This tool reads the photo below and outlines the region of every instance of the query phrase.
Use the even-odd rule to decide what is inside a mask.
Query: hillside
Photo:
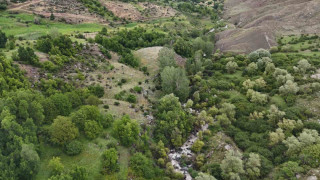
[[[266,0],[261,1],[249,0],[226,0],[225,3],[225,11],[223,18],[230,23],[228,30],[217,34],[217,39],[218,37],[217,47],[223,51],[247,52],[247,53],[260,48],[268,49],[277,44],[276,38],[283,35],[300,34],[320,34],[320,29],[319,25],[320,17],[320,2],[316,0],[274,0],[270,1]]]
[[[288,179],[315,180],[320,178],[320,111],[320,39],[319,34],[320,2],[315,0],[142,0],[135,1],[119,0],[0,0],[0,180],[197,180],[269,180]]]

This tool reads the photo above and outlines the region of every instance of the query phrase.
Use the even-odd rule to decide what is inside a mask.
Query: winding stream
[[[169,157],[174,168],[176,172],[179,172],[185,175],[185,179],[188,180],[192,180],[192,178],[188,171],[188,168],[192,166],[190,165],[187,167],[181,167],[180,162],[179,162],[182,156],[182,155],[186,155],[188,157],[192,157],[193,154],[191,150],[191,147],[196,140],[198,139],[198,135],[199,131],[203,131],[207,130],[209,125],[207,124],[206,124],[201,127],[201,128],[196,134],[196,135],[193,134],[189,136],[189,137],[187,140],[179,150],[171,150],[168,156],[170,156]]]

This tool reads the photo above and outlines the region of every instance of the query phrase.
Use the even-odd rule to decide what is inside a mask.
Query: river
[[[191,148],[193,144],[198,138],[199,131],[203,131],[207,130],[209,125],[207,124],[206,124],[201,127],[201,129],[199,129],[195,136],[194,134],[190,135],[186,142],[185,142],[179,150],[171,150],[168,156],[170,156],[169,157],[174,168],[176,172],[179,172],[185,175],[185,180],[192,180],[192,178],[188,171],[188,168],[192,166],[190,165],[187,167],[181,167],[180,162],[182,155],[186,155],[188,157],[192,157],[194,153],[191,150]]]

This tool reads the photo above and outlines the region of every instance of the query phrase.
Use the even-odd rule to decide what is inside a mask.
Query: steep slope
[[[249,52],[261,48],[267,49],[276,44],[276,35],[302,34],[320,33],[320,1],[316,0],[240,0],[227,0],[225,3],[225,12],[224,17],[230,24],[229,29],[217,35],[218,41],[216,47],[224,51]]]

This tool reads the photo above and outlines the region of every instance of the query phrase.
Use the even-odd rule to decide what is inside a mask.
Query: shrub
[[[72,156],[77,155],[81,153],[83,149],[84,148],[82,143],[80,141],[74,140],[72,141],[68,144],[66,145],[65,150],[66,154],[70,155]]]

